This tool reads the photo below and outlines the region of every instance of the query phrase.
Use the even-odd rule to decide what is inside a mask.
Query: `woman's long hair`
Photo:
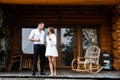
[[[54,28],[52,27],[48,27],[48,29],[49,29],[51,33],[56,34],[54,32]],[[48,32],[48,34],[49,34],[49,33]]]

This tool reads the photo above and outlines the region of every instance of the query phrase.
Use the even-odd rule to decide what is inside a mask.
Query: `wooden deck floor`
[[[64,80],[62,79],[74,79],[72,80],[77,79],[91,79],[89,80],[93,79],[92,80],[96,79],[94,80],[99,79],[104,79],[102,78],[109,80],[110,79],[115,80],[116,79],[120,79],[120,71],[102,71],[99,73],[95,74],[85,73],[81,73],[83,72],[79,73],[75,72],[69,69],[57,69],[57,75],[58,76],[54,77],[49,76],[50,72],[49,74],[49,70],[46,70],[46,75],[42,76],[41,74],[40,76],[38,71],[36,75],[36,76],[33,77],[31,74],[33,73],[29,71],[20,71],[16,72],[18,71],[14,72],[16,71],[8,72],[0,72],[0,80],[2,80],[2,77],[4,80],[4,78],[8,79],[6,78],[11,78],[12,79],[13,80],[16,78],[22,78],[22,80],[24,80],[24,78],[29,78],[30,80],[34,79],[32,78],[40,79],[38,78],[47,79],[52,79],[52,80],[56,79],[60,80],[58,79],[62,80],[60,79]],[[30,79],[31,77],[32,79]],[[13,79],[12,78],[14,78],[14,79]]]

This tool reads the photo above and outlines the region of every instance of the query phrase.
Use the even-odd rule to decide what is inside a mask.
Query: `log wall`
[[[100,27],[99,32],[100,30],[100,35],[99,33],[100,38],[99,41],[100,39],[99,43],[100,41],[100,46],[102,51],[106,51],[111,53],[112,44],[111,43],[111,25],[109,25],[109,22],[108,24],[104,24],[101,26]]]
[[[119,16],[120,12],[120,6],[117,6],[116,9],[115,17],[113,19],[113,29],[112,36],[113,40],[112,45],[113,43],[113,49],[112,50],[114,58],[113,59],[113,66],[115,70],[120,70],[120,64],[119,66],[120,62],[120,14]]]
[[[92,20],[86,19],[79,19],[78,22],[75,18],[72,23],[72,20],[70,23],[69,22],[68,20],[67,20],[63,22],[61,22],[63,26],[64,25],[69,25],[73,24],[76,25],[78,34],[76,33],[77,38],[78,36],[78,44],[80,44],[80,45],[77,45],[78,51],[78,56],[80,52],[81,55],[82,48],[81,47],[81,41],[82,43],[80,34],[81,32],[81,24],[92,25],[97,24],[99,25],[98,30],[98,37],[99,45],[102,51],[110,51],[110,53],[112,49],[112,45],[111,42],[112,44],[111,40],[112,42],[111,31],[112,26],[110,25],[109,21],[106,20],[108,19],[101,19],[103,20],[95,19],[90,19]],[[20,31],[22,27],[18,26],[18,23],[16,26],[15,24],[12,30],[12,49],[15,50],[13,49],[21,50],[21,36],[20,38],[21,34],[21,31]],[[47,22],[47,25],[52,25],[60,27],[60,26],[57,25],[62,25],[58,23],[54,21],[55,22],[50,22],[49,24],[49,21],[45,21]],[[19,23],[21,24],[25,24],[26,23],[21,22],[23,23]],[[32,22],[32,18],[31,21],[29,22]],[[67,24],[65,23],[69,23],[70,24]],[[25,27],[26,26],[28,25],[25,25]],[[24,27],[24,25],[22,26]]]
[[[21,47],[20,43],[21,45],[21,37],[20,39],[21,34],[19,33],[21,33],[20,29],[17,25],[13,25],[11,31],[12,29],[12,39],[11,37],[12,41],[12,45],[11,49],[13,53],[14,51],[15,50],[20,51],[21,49],[20,45]]]

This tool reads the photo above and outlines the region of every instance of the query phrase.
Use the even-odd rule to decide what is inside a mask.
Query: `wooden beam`
[[[71,19],[69,18],[74,19],[72,18],[76,19],[87,18],[92,18],[97,19],[95,18],[99,19],[102,18],[106,19],[107,17],[108,16],[101,15],[97,16],[99,15],[70,15],[72,14],[65,15],[45,15],[39,14],[41,15],[18,15],[17,14],[16,19],[37,19],[41,18],[46,19],[54,19],[59,18],[59,16],[63,19],[66,18]]]
[[[109,6],[109,7],[104,8],[102,12],[100,13],[105,14],[107,13],[107,12],[113,8],[113,6]]]
[[[39,13],[40,9],[39,11],[39,6],[37,4],[35,7],[37,13]]]
[[[45,23],[54,24],[70,24],[68,25],[75,24],[73,25],[82,24],[96,24],[105,23],[109,23],[108,20],[102,19],[75,19],[69,20],[71,19],[65,19],[60,22],[56,19],[45,19],[44,21]],[[41,19],[36,19],[30,20],[31,19],[27,20],[15,20],[15,23],[20,24],[33,24],[33,23],[37,24]]]
[[[34,4],[47,5],[111,5],[120,4],[120,0],[68,0],[70,1],[66,0],[0,0],[0,3],[3,4]]]

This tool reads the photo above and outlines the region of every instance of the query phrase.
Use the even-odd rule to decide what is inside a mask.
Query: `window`
[[[33,43],[28,40],[28,38],[30,34],[30,33],[33,28],[22,28],[22,49],[23,53],[32,54],[33,52]]]
[[[33,42],[30,42],[28,39],[29,36],[31,32],[31,30],[35,29],[33,28],[22,28],[22,45],[21,45],[23,53],[29,54],[33,54]],[[45,36],[47,36],[47,29],[45,29]],[[57,29],[54,29],[56,35],[57,37]]]
[[[87,48],[93,45],[98,45],[98,41],[97,28],[82,28],[82,42],[83,56],[84,56]]]
[[[74,52],[74,29],[72,28],[61,28],[61,49],[62,57],[61,55],[62,61],[62,65],[65,66],[70,66],[71,64],[71,62],[73,59],[74,54],[73,56]]]

